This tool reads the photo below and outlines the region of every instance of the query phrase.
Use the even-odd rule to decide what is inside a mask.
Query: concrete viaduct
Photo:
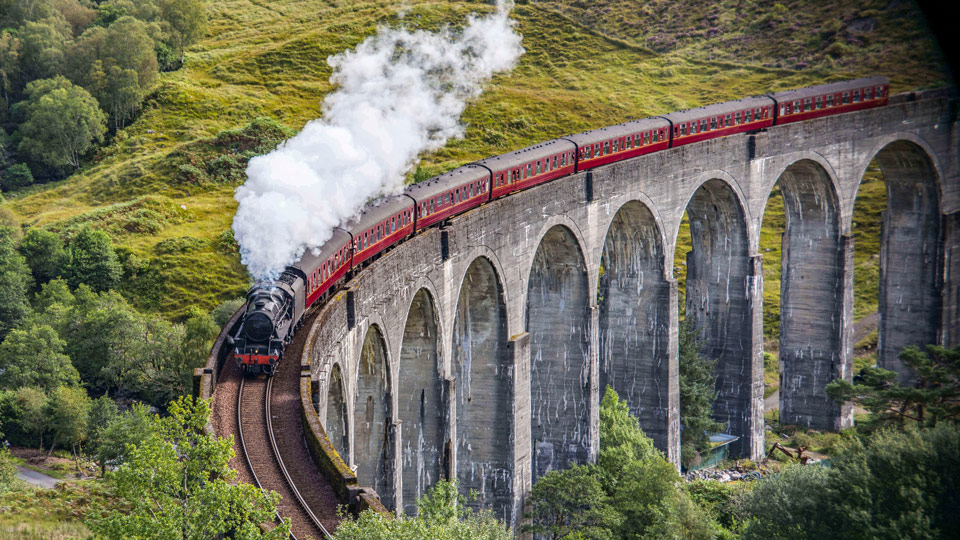
[[[698,143],[575,174],[486,205],[403,243],[359,274],[316,316],[308,350],[314,407],[333,444],[364,485],[373,486],[387,508],[413,513],[417,497],[441,477],[458,478],[462,489],[480,493],[474,505],[489,508],[512,525],[522,518],[522,499],[545,471],[594,460],[599,448],[598,417],[602,389],[609,385],[625,398],[644,429],[675,464],[679,460],[678,289],[673,273],[675,244],[684,212],[688,214],[693,247],[687,258],[685,314],[695,320],[704,341],[704,353],[718,360],[715,414],[736,437],[735,455],[756,459],[763,455],[762,264],[757,240],[768,196],[778,184],[788,213],[782,253],[780,358],[781,366],[780,420],[832,431],[852,424],[852,411],[828,399],[823,388],[831,379],[852,377],[853,246],[851,228],[855,197],[868,164],[876,158],[886,182],[889,203],[883,219],[880,289],[879,365],[904,373],[896,355],[905,344],[960,343],[960,180],[958,174],[957,102],[941,94],[892,98],[889,106]]]

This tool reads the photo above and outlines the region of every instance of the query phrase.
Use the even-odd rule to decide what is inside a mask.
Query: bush
[[[245,299],[241,297],[224,301],[211,311],[211,316],[217,325],[222,329],[237,310],[245,303]]]
[[[30,169],[27,165],[19,163],[7,168],[0,179],[0,186],[3,190],[8,191],[28,186],[34,183],[34,178]]]

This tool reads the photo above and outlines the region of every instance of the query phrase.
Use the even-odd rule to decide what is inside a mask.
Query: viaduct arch
[[[399,512],[415,512],[415,497],[438,478],[452,477],[481,494],[475,503],[516,524],[532,483],[546,471],[595,459],[599,446],[599,402],[607,384],[618,391],[669,459],[679,462],[678,287],[672,273],[678,229],[686,211],[694,246],[686,261],[688,273],[684,313],[698,322],[706,353],[718,360],[716,416],[739,438],[733,452],[756,460],[763,454],[762,336],[762,257],[758,248],[760,226],[770,191],[779,186],[787,212],[781,283],[781,413],[792,422],[822,429],[839,429],[852,423],[851,411],[832,402],[822,391],[827,381],[852,377],[853,277],[852,213],[859,182],[872,159],[881,164],[890,202],[884,217],[880,291],[880,365],[900,371],[895,352],[908,343],[960,344],[960,189],[956,108],[952,100],[937,94],[892,101],[887,107],[812,120],[680,147],[571,175],[488,204],[408,240],[355,276],[317,315],[309,351],[315,414],[362,485],[375,487],[385,505]]]

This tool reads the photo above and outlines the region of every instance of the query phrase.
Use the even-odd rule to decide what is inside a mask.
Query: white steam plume
[[[405,173],[417,162],[419,153],[441,148],[449,138],[463,135],[459,119],[467,100],[480,94],[483,84],[495,73],[512,68],[523,51],[520,36],[514,32],[508,6],[499,1],[496,13],[482,17],[471,16],[462,31],[443,30],[436,33],[384,28],[352,50],[327,58],[334,71],[330,80],[340,87],[324,99],[324,118],[309,122],[302,131],[270,153],[249,160],[246,182],[235,193],[239,206],[232,225],[245,266],[256,279],[275,278],[284,267],[296,261],[306,249],[317,248],[330,238],[333,228],[356,216],[365,203],[374,196],[401,192]]]

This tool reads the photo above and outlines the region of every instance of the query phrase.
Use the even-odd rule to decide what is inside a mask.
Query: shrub
[[[26,164],[18,163],[7,168],[0,179],[0,188],[6,191],[10,191],[19,188],[25,187],[34,183],[34,178],[30,169]]]

